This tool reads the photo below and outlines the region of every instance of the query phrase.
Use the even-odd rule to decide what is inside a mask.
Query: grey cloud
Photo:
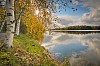
[[[89,7],[91,11],[88,13],[83,14],[82,19],[82,21],[88,24],[95,25],[100,25],[100,0],[87,0],[89,1],[85,0],[82,0],[82,5],[85,7]]]
[[[83,14],[82,19],[83,22],[90,24],[96,25],[100,25],[100,10],[99,5],[97,9],[92,9],[91,12]]]
[[[72,3],[78,5],[79,4],[78,0],[72,0]]]
[[[60,16],[58,16],[58,18],[57,22],[61,23],[63,25],[68,25],[77,24],[75,23],[80,22],[80,17],[76,16],[64,15]]]
[[[94,9],[98,7],[99,4],[100,6],[100,0],[80,0],[82,1],[82,5],[85,7],[88,7],[92,9],[94,8]]]

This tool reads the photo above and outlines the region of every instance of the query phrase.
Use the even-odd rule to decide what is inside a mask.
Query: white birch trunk
[[[20,13],[17,21],[16,30],[16,35],[19,35],[20,30],[20,26],[21,18],[23,10],[21,6],[20,11]]]
[[[19,35],[20,29],[20,27],[21,15],[17,21],[16,30],[16,35]]]
[[[1,32],[5,22],[5,18],[1,25],[0,29],[0,33]]]
[[[15,21],[14,14],[14,0],[6,0],[6,16],[7,28],[6,35],[4,43],[4,47],[9,48],[13,46],[13,40],[15,27],[15,24],[14,19]]]

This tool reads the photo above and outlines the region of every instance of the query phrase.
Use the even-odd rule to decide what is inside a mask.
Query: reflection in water
[[[52,32],[52,34],[50,35],[46,32],[44,41],[43,42],[42,46],[43,46],[50,51],[52,56],[57,59],[62,61],[64,57],[68,57],[70,62],[71,66],[100,66],[100,35],[99,33],[93,34],[69,34],[56,32]]]

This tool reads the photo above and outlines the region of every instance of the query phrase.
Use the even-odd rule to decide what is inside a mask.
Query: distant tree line
[[[91,34],[96,33],[100,33],[100,31],[53,31],[55,32],[59,32],[69,34]]]
[[[100,26],[89,26],[83,25],[85,26],[70,26],[62,28],[57,28],[51,30],[100,30]]]

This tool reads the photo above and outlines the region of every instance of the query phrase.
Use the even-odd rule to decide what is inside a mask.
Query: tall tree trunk
[[[5,23],[5,18],[1,25],[0,30],[1,33],[3,27]]]
[[[16,35],[19,35],[20,29],[20,27],[21,15],[17,21],[16,30]]]
[[[20,6],[20,11],[19,16],[17,21],[16,30],[16,35],[19,35],[20,29],[20,25],[21,17],[23,12],[23,8],[21,7]]]
[[[11,48],[13,45],[13,40],[15,28],[15,24],[14,11],[14,0],[6,0],[6,16],[7,28],[6,35],[4,43],[4,47],[9,48]]]

